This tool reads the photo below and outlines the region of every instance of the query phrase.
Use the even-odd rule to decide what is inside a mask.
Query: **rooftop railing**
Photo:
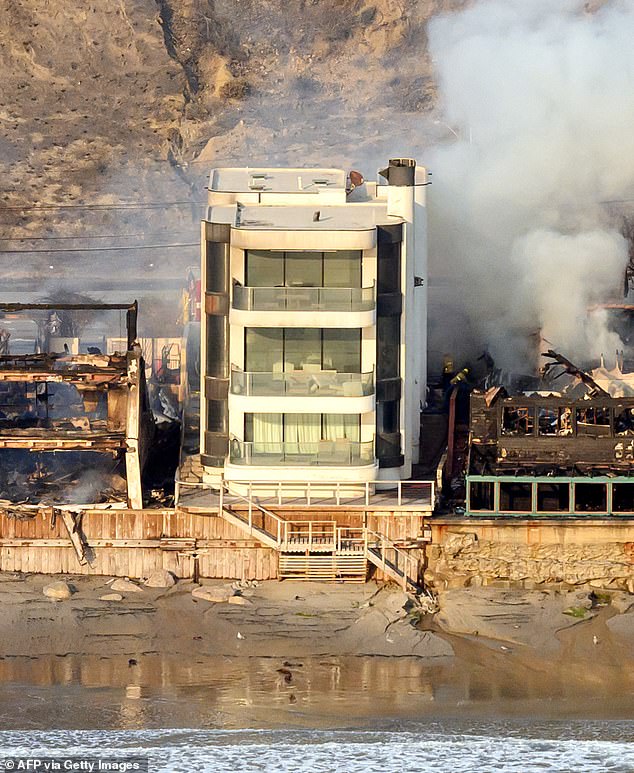
[[[363,373],[343,373],[332,370],[303,370],[280,372],[250,372],[240,371],[234,365],[231,372],[231,393],[236,395],[251,396],[304,396],[327,397],[362,397],[374,394],[374,385],[373,372]]]
[[[233,307],[238,310],[251,311],[330,311],[353,312],[372,311],[375,307],[375,291],[374,286],[359,288],[301,287],[258,287],[234,285],[233,292]]]
[[[260,466],[287,466],[291,465],[304,466],[310,465],[337,466],[359,466],[374,464],[374,441],[359,442],[345,439],[333,440],[322,440],[314,442],[280,442],[276,443],[256,442],[247,442],[234,439],[230,443],[230,462],[234,464]]]

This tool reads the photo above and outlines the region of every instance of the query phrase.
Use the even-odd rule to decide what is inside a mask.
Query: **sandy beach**
[[[383,718],[535,716],[559,718],[630,718],[634,709],[633,647],[634,637],[634,598],[623,593],[597,596],[591,589],[531,591],[479,588],[446,591],[439,596],[440,612],[426,616],[394,586],[270,582],[242,590],[246,605],[209,602],[192,598],[193,583],[178,583],[170,589],[143,588],[115,602],[100,599],[111,590],[109,578],[65,578],[75,591],[70,599],[54,602],[41,591],[54,577],[0,574],[0,672],[1,728],[58,726],[63,727],[227,727],[340,726]]]

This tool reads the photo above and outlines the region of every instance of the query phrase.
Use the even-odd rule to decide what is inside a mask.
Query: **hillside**
[[[448,128],[432,119],[436,96],[426,46],[425,23],[434,14],[461,6],[461,0],[289,0],[117,0],[106,4],[85,0],[0,0],[0,64],[4,78],[0,101],[0,163],[3,176],[0,236],[9,282],[16,290],[39,289],[45,279],[48,291],[73,283],[86,289],[137,283],[142,277],[175,282],[198,256],[196,246],[101,253],[97,248],[146,244],[189,244],[197,241],[199,209],[185,204],[203,202],[205,177],[211,164],[322,163],[356,166],[371,174],[389,153],[422,153],[431,136],[447,135]],[[160,208],[107,208],[158,202],[179,202]],[[65,252],[32,252],[52,247]],[[46,243],[41,238],[52,236],[58,241]]]

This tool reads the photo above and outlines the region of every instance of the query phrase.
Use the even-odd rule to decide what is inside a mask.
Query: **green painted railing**
[[[571,517],[634,516],[634,477],[622,476],[611,477],[603,476],[584,477],[546,476],[511,476],[469,475],[466,479],[466,515],[480,517],[492,516],[513,517]]]

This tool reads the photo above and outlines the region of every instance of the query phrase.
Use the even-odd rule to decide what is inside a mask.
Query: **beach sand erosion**
[[[64,578],[74,592],[69,599],[54,602],[42,592],[55,578],[32,575],[0,574],[0,703],[12,707],[0,716],[0,727],[160,727],[272,727],[289,725],[342,726],[383,717],[485,716],[628,717],[634,708],[634,672],[631,667],[634,638],[634,596],[592,593],[591,589],[528,591],[476,588],[442,592],[438,615],[422,615],[400,590],[390,586],[273,582],[238,589],[244,604],[214,603],[193,597],[194,584],[181,582],[168,589],[147,588],[118,594],[122,600],[102,600],[114,592],[108,578]],[[212,581],[204,587],[235,592],[226,581]]]

